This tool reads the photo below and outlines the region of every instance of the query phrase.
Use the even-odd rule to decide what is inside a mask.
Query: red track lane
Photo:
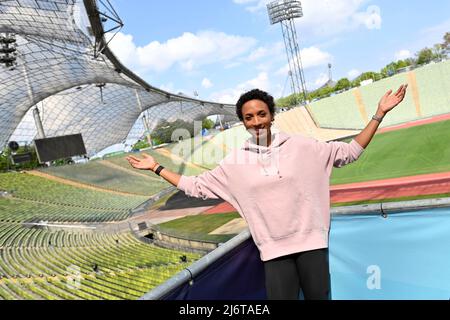
[[[412,196],[450,193],[450,172],[430,174],[382,180],[331,186],[330,191],[331,203],[337,203],[358,201],[367,200],[378,200]]]
[[[401,129],[418,126],[443,121],[450,120],[450,113],[438,116],[436,116],[428,119],[424,119],[413,121],[398,125],[396,125],[380,129],[377,132],[378,134],[387,132],[394,131]]]
[[[209,209],[203,212],[203,214],[213,214],[222,213],[233,212],[237,211],[232,205],[227,202],[224,201],[224,202]]]

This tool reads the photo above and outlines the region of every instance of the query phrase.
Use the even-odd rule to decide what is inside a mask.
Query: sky
[[[260,0],[110,0],[125,25],[111,42],[110,47],[124,64],[153,86],[175,93],[182,93],[192,97],[197,93],[199,99],[234,104],[242,93],[253,88],[269,91],[275,98],[288,95],[292,92],[288,80],[287,58],[280,25],[270,25],[267,13],[266,4],[272,1]],[[331,63],[333,81],[345,77],[353,79],[364,71],[378,71],[391,61],[412,57],[419,50],[442,42],[443,35],[450,30],[450,0],[418,1],[414,0],[301,0],[304,16],[296,20],[296,27],[308,90],[316,89],[328,81],[328,64]]]

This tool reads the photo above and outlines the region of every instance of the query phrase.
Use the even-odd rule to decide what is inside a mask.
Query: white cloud
[[[231,63],[224,65],[224,69],[228,69],[235,68],[242,65],[242,63],[240,62],[231,62]]]
[[[411,51],[411,57],[413,57],[415,53],[422,49],[426,47],[431,48],[437,43],[443,43],[443,38],[446,32],[450,31],[450,19],[448,19],[431,26],[430,26],[420,30],[416,39],[412,42],[403,44],[402,46],[407,48],[410,50],[401,50],[394,55],[397,57],[397,54],[402,51]]]
[[[435,36],[440,37],[441,41],[444,35],[444,34],[450,30],[450,19],[447,20],[442,22],[434,26],[426,28],[420,31],[421,36],[422,35]]]
[[[194,63],[195,63],[193,59],[191,59],[184,61],[180,61],[179,63],[182,69],[184,69],[186,71],[192,71],[194,68]]]
[[[372,5],[364,9],[363,5],[371,0],[327,0],[323,1],[311,0],[301,0],[302,5],[303,17],[296,20],[297,25],[301,32],[310,33],[316,35],[327,35],[336,34],[345,31],[356,29],[362,26],[368,29],[380,29],[382,21],[381,14],[379,7]],[[244,5],[248,11],[267,14],[266,5],[274,0],[233,0],[237,4]]]
[[[258,60],[263,57],[267,56],[269,51],[268,50],[268,49],[264,47],[260,47],[255,50],[251,52],[247,59],[250,63],[251,62]]]
[[[191,94],[190,91],[186,89],[175,88],[174,83],[172,82],[168,82],[170,83],[160,85],[159,88],[164,91],[173,93],[178,94],[187,95],[185,96],[194,97],[192,92]]]
[[[350,70],[347,74],[350,80],[352,80],[359,76],[361,73],[360,71],[356,69],[351,69],[353,70]]]
[[[137,50],[136,44],[135,46],[132,35],[127,35],[119,32],[110,43],[109,45],[114,54],[115,54],[124,65],[129,66],[134,65],[138,59]],[[112,34],[105,34],[108,41],[112,38]]]
[[[329,62],[332,60],[332,55],[327,52],[321,51],[319,48],[315,47],[311,47],[303,49],[302,49],[300,54],[302,59],[303,68],[307,69],[313,67]]]
[[[419,34],[421,36],[417,38],[421,40],[426,40],[427,44],[422,45],[418,48],[422,48],[425,46],[433,46],[433,44],[443,42],[443,38],[446,32],[449,32],[450,28],[450,19],[447,20],[442,22],[438,24],[421,30]]]
[[[325,73],[321,73],[317,79],[316,78],[315,85],[316,87],[320,87],[326,83],[329,79],[328,75]]]
[[[268,75],[266,72],[261,72],[254,78],[239,84],[235,88],[231,88],[227,89],[217,92],[210,94],[210,101],[217,101],[217,102],[234,104],[239,98],[242,94],[249,90],[257,88],[266,91],[270,91],[270,83]]]
[[[208,78],[204,78],[202,81],[201,85],[203,85],[201,86],[207,89],[212,87],[213,85],[213,84]]]
[[[378,6],[372,5],[367,8],[366,12],[359,12],[354,15],[354,19],[358,24],[365,25],[367,29],[381,29],[381,25],[382,21],[380,8]]]
[[[246,5],[246,10],[247,10],[251,12],[255,12],[259,11],[264,8],[266,8],[266,4],[273,1],[274,0],[233,0],[233,2],[237,4],[241,4]]]
[[[171,81],[170,83],[164,84],[163,83],[160,87],[160,89],[168,92],[174,92],[175,90],[174,85]]]
[[[401,50],[395,53],[395,59],[398,60],[403,60],[409,58],[413,56],[412,53],[408,50],[403,49],[405,50]]]
[[[245,4],[254,2],[256,0],[234,0],[232,1],[238,4]]]
[[[254,62],[263,58],[277,56],[284,54],[285,46],[284,48],[284,43],[280,41],[281,42],[277,42],[270,45],[264,46],[259,47],[253,50],[252,51],[249,56],[244,60],[247,62]]]
[[[136,46],[131,35],[119,33],[110,44],[111,49],[124,64],[134,69],[149,71],[164,71],[176,65],[180,66],[184,70],[190,71],[198,67],[203,65],[230,61],[247,53],[257,43],[254,38],[231,35],[226,34],[222,32],[206,31],[202,31],[195,34],[187,32],[183,33],[180,37],[170,39],[163,43],[154,41],[144,46]]]
[[[313,47],[306,48],[301,50],[300,53],[303,69],[307,69],[321,65],[331,62],[333,58],[331,54],[323,51],[316,47],[312,46]],[[278,75],[287,75],[289,69],[289,65],[287,64],[278,70],[275,74]]]
[[[375,6],[370,6],[364,10],[363,4],[369,0],[339,0],[327,1],[305,0],[302,2],[304,17],[297,20],[297,24],[298,28],[314,35],[330,35],[357,29],[361,27],[365,27],[369,29],[380,28],[382,19],[379,8]]]
[[[249,89],[258,88],[262,90],[269,90],[270,83],[269,82],[268,74],[265,72],[260,72],[257,77],[248,81],[245,82],[239,85],[242,91],[243,90],[247,90]]]

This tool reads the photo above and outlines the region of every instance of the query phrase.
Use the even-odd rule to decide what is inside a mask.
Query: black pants
[[[297,300],[302,290],[305,300],[326,300],[330,299],[330,281],[328,255],[328,248],[297,253],[264,262],[267,297],[270,300]]]

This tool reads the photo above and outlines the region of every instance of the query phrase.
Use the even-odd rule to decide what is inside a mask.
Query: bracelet
[[[160,172],[165,168],[161,165],[160,164],[156,170],[155,169],[155,174],[159,176],[160,176]]]
[[[371,118],[374,120],[379,122],[380,123],[381,123],[384,117],[379,117],[375,115]]]

